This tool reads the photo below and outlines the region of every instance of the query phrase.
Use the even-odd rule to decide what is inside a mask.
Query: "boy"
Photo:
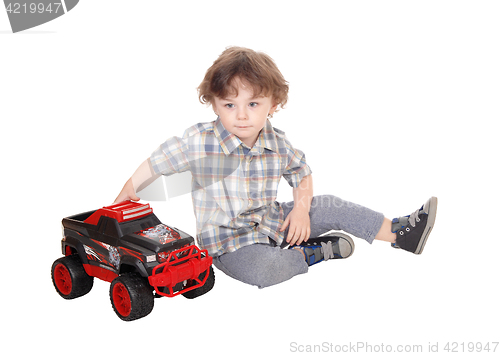
[[[262,288],[282,282],[296,275],[307,272],[309,266],[325,260],[350,257],[354,249],[354,243],[348,235],[338,232],[319,236],[333,230],[342,230],[371,243],[376,239],[390,242],[394,246],[420,255],[435,221],[437,202],[435,197],[428,200],[422,208],[405,217],[389,220],[379,213],[330,195],[313,197],[311,169],[307,164],[303,152],[293,147],[282,131],[272,127],[269,118],[287,103],[288,85],[270,56],[244,48],[232,47],[225,50],[208,70],[203,81],[198,88],[200,101],[211,105],[218,118],[213,122],[197,124],[187,129],[182,138],[172,137],[164,143],[143,163],[126,183],[115,202],[140,199],[135,194],[160,176],[188,171],[192,173],[192,199],[197,222],[197,240],[200,247],[208,250],[216,267],[235,279]],[[294,202],[276,203],[277,188],[282,176],[293,188]]]

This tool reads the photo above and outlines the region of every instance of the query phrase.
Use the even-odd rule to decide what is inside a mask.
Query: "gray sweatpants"
[[[271,244],[255,244],[243,247],[233,252],[224,254],[213,259],[213,264],[220,270],[239,281],[262,288],[277,284],[287,280],[294,276],[308,271],[308,266],[301,252],[293,249],[282,248]],[[382,214],[356,204],[351,203],[331,195],[323,195],[313,197],[310,213],[311,234],[310,240],[332,230],[341,230],[372,243],[382,224],[384,218]],[[280,204],[283,209],[285,218],[293,208],[294,201]],[[288,228],[285,232],[285,238],[288,232]]]

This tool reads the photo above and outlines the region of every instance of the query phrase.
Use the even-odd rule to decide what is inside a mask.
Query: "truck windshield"
[[[146,216],[146,217],[128,222],[124,222],[119,224],[122,236],[125,235],[131,234],[135,232],[147,229],[155,226],[161,223],[157,217],[153,214]]]

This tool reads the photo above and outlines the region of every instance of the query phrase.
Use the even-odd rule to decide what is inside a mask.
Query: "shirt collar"
[[[261,131],[253,148],[257,148],[262,155],[264,149],[273,150],[271,151],[278,152],[278,146],[276,136],[272,125],[269,120],[266,120],[266,123],[264,127]]]
[[[245,144],[235,135],[226,130],[221,121],[218,117],[214,124],[214,132],[224,153],[227,155],[231,153],[241,145]],[[267,119],[264,127],[261,131],[253,148],[261,154],[262,154],[264,149],[268,149],[277,152],[278,150],[278,146],[275,133],[272,124]]]
[[[226,130],[221,121],[219,117],[214,123],[214,132],[217,139],[223,151],[227,155],[231,153],[238,147],[242,144],[242,141],[235,135]]]

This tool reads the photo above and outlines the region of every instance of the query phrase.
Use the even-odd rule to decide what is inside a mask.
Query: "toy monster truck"
[[[92,289],[94,276],[110,283],[110,298],[114,311],[122,320],[129,321],[144,317],[152,311],[154,304],[154,297],[164,296],[171,297],[181,294],[188,298],[194,298],[204,294],[211,290],[215,281],[211,258],[205,250],[200,250],[195,246],[193,237],[175,228],[162,224],[148,205],[128,201],[62,219],[63,230],[62,251],[65,256],[55,261],[52,266],[52,280],[57,291],[64,299],[73,299],[87,294]]]

